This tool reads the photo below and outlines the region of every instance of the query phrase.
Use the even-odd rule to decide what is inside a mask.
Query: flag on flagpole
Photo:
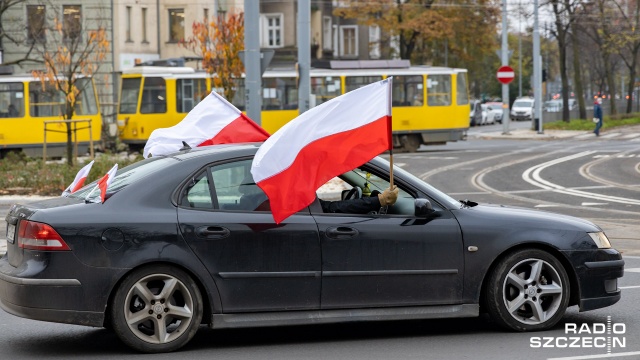
[[[192,147],[229,143],[248,142],[258,142],[266,140],[269,136],[267,132],[225,99],[214,91],[193,108],[181,122],[172,127],[156,129],[151,134],[144,148],[143,155],[146,159],[150,154],[154,156],[166,154],[177,151],[183,146],[183,141]]]
[[[93,159],[89,164],[85,165],[76,175],[73,181],[63,192],[61,196],[65,197],[72,193],[76,192],[78,190],[83,186],[86,179],[94,163]]]
[[[317,189],[331,178],[358,167],[386,150],[392,149],[391,134],[391,78],[352,91],[309,110],[285,125],[262,144],[256,154],[252,163],[251,172],[256,184],[268,195],[274,220],[278,223],[305,207],[315,200]]]
[[[101,202],[104,203],[108,186],[112,183],[114,178],[115,178],[118,167],[118,164],[116,164],[97,182],[97,186],[100,190],[100,194]]]

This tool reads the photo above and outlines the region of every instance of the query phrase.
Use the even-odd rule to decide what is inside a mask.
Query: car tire
[[[182,270],[169,265],[155,265],[138,269],[126,276],[117,289],[110,305],[110,314],[113,330],[122,341],[130,347],[141,352],[150,353],[170,352],[179,349],[191,340],[199,328],[203,314],[203,302],[198,286],[188,274]]]
[[[485,298],[485,304],[491,319],[499,325],[505,328],[518,331],[536,331],[548,329],[554,326],[564,314],[568,305],[570,294],[570,285],[566,271],[558,259],[544,251],[536,249],[524,249],[512,253],[502,259],[491,274],[486,285]]]

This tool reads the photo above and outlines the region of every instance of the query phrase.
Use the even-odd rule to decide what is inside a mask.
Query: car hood
[[[602,231],[598,226],[587,220],[571,216],[546,211],[501,205],[479,205],[472,207],[465,207],[455,211],[457,215],[467,215],[461,217],[468,221],[472,222],[479,226],[483,223],[494,225],[501,225],[507,228],[534,228],[552,230],[577,231],[592,232]]]

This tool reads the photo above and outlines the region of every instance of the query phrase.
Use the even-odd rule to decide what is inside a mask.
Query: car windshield
[[[522,100],[514,102],[513,107],[532,107],[532,102],[530,101],[523,101]]]
[[[169,157],[154,157],[137,162],[124,168],[118,170],[114,179],[107,189],[107,193],[113,193],[149,175],[160,171],[167,168],[170,162],[177,161],[173,158]],[[68,196],[71,197],[84,199],[89,202],[99,201],[100,195],[100,191],[96,185],[100,178]]]

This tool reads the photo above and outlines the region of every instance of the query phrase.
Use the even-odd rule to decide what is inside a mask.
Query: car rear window
[[[177,161],[174,157],[153,157],[130,165],[117,171],[115,178],[107,189],[107,193],[114,193],[131,184],[154,173],[158,172],[167,167],[171,163]],[[100,191],[97,186],[98,179],[85,186],[76,192],[70,195],[70,197],[83,198],[86,200],[91,201],[98,199],[100,195]]]
[[[532,102],[528,101],[516,101],[513,105],[513,107],[530,107],[534,104]]]

